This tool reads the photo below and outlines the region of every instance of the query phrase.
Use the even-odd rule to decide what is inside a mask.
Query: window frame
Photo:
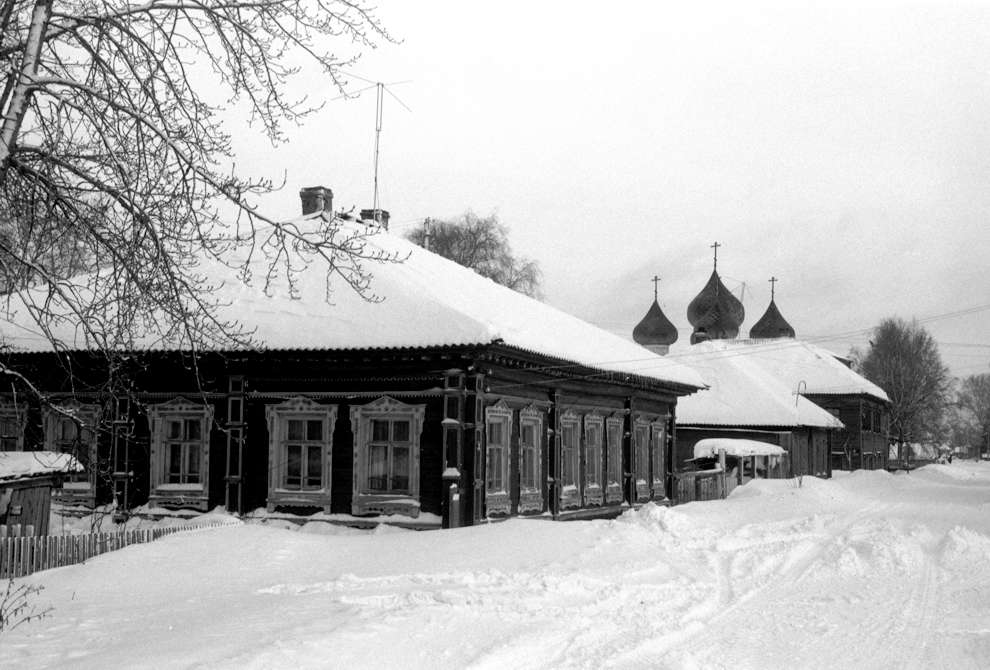
[[[584,416],[584,459],[585,463],[584,482],[584,501],[586,505],[601,505],[604,500],[604,470],[603,465],[604,443],[604,419],[601,415],[592,413]],[[594,432],[598,432],[595,437]]]
[[[309,398],[298,396],[277,404],[267,406],[265,410],[268,432],[269,454],[269,478],[268,509],[273,512],[276,506],[295,507],[322,507],[325,513],[330,511],[332,480],[331,474],[333,447],[333,435],[336,427],[337,405],[319,403]],[[297,445],[301,447],[300,454],[299,487],[289,486],[288,457],[289,448]],[[320,449],[320,483],[317,487],[305,486],[305,481],[312,475],[309,471],[309,455],[312,448]],[[290,438],[289,431],[291,421],[304,421],[304,439]],[[322,425],[322,439],[308,439],[308,421],[320,421]]]
[[[208,503],[210,450],[213,408],[204,404],[191,402],[181,396],[166,402],[150,406],[148,413],[151,433],[150,488],[149,502],[171,506],[189,506],[205,510]],[[169,445],[175,442],[167,437],[165,430],[168,422],[177,419],[198,421],[200,430],[199,447],[199,457],[200,469],[197,482],[168,482]],[[183,444],[193,442],[187,439]]]
[[[665,466],[667,458],[666,450],[668,431],[668,422],[666,417],[650,423],[650,435],[651,451],[650,455],[652,479],[652,490],[654,498],[661,497],[666,497],[666,480]]]
[[[623,442],[625,435],[624,418],[612,416],[605,419],[606,465],[606,502],[621,502],[623,498],[622,487],[624,470],[622,457],[623,451]]]
[[[84,468],[84,471],[67,474],[62,478],[62,486],[56,490],[56,497],[62,497],[60,492],[91,495],[96,481],[98,450],[98,428],[102,411],[99,405],[92,403],[82,403],[74,399],[66,401],[56,401],[52,402],[60,409],[46,408],[43,417],[45,448],[53,453],[68,453],[74,456]],[[89,431],[88,439],[77,438],[72,441],[72,447],[67,452],[64,448],[64,440],[58,438],[58,427],[63,422],[69,422],[76,425],[73,415],[83,426],[83,431]],[[77,441],[80,447],[74,447]]]
[[[356,515],[379,514],[401,514],[415,517],[419,515],[420,499],[420,461],[421,437],[425,413],[425,405],[416,405],[404,403],[388,396],[384,396],[372,402],[350,408],[351,427],[354,435],[353,448],[352,513]],[[374,490],[367,486],[369,467],[370,447],[372,443],[372,422],[378,420],[399,421],[409,421],[409,437],[408,441],[409,455],[408,489],[398,492]],[[393,446],[389,439],[388,460],[392,462]],[[395,476],[390,468],[389,479]]]
[[[543,412],[533,407],[528,407],[520,411],[519,422],[519,455],[517,467],[519,474],[519,496],[518,509],[519,513],[532,512],[539,512],[543,510],[543,445],[544,421]],[[532,445],[526,444],[523,439],[525,426],[532,426],[534,440]],[[532,482],[527,482],[523,476],[523,466],[525,462],[529,462],[533,478]]]
[[[651,487],[650,476],[650,441],[651,433],[650,422],[647,418],[637,417],[633,423],[633,477],[636,502],[649,500]]]
[[[581,506],[581,491],[582,485],[580,467],[580,461],[582,442],[582,417],[572,410],[567,410],[560,416],[559,447],[560,460],[558,468],[559,497],[564,508]],[[567,445],[565,439],[570,433],[575,441],[574,445]],[[570,478],[567,477],[568,472],[572,473]]]
[[[0,405],[0,425],[5,424],[9,422],[17,426],[17,433],[9,436],[4,434],[0,430],[0,452],[5,451],[24,451],[25,430],[27,421],[27,408],[23,407],[19,404],[9,400],[5,400]],[[2,444],[9,439],[15,440],[15,449],[5,449]]]
[[[512,411],[502,400],[494,405],[485,408],[485,502],[486,514],[508,515],[511,511],[510,482],[509,478],[510,468],[510,457],[512,445]],[[501,440],[494,444],[492,437],[494,426],[500,426]],[[498,467],[493,467],[493,458],[498,455]]]

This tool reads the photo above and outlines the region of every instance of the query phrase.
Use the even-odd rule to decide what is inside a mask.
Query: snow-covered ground
[[[524,519],[455,531],[353,530],[311,524],[301,532],[254,524],[192,531],[99,557],[85,564],[36,574],[25,581],[45,587],[35,602],[54,607],[48,617],[0,635],[2,668],[523,668],[990,668],[990,464],[957,461],[895,476],[882,472],[838,473],[834,479],[756,481],[735,490],[727,501],[690,504],[670,509],[649,506],[612,521],[554,523]]]

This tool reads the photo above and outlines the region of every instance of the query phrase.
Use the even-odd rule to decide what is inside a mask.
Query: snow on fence
[[[147,543],[177,532],[217,527],[228,525],[220,522],[193,526],[176,526],[74,535],[33,536],[33,527],[27,526],[22,535],[20,525],[0,526],[0,579],[23,577],[38,571],[80,563],[98,555],[123,548],[129,545]]]

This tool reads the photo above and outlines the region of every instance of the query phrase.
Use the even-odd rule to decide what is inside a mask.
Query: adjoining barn
[[[0,451],[0,526],[3,530],[3,535],[7,535],[12,527],[19,527],[19,535],[47,535],[48,529],[53,487],[57,486],[61,477],[83,471],[82,465],[70,455],[45,451]]]
[[[625,506],[668,500],[677,399],[704,385],[693,369],[645,352],[637,345],[495,283],[381,229],[376,223],[334,218],[327,188],[318,199],[324,209],[305,212],[295,226],[338,224],[343,232],[366,234],[366,249],[401,260],[373,264],[371,290],[378,299],[370,302],[346,288],[334,291],[328,303],[326,274],[317,262],[298,275],[293,298],[285,286],[245,286],[230,268],[210,258],[201,258],[201,272],[222,283],[220,319],[235,319],[253,332],[258,348],[198,352],[194,375],[189,350],[152,333],[127,362],[129,391],[109,393],[67,380],[49,342],[14,308],[3,331],[11,362],[32,374],[46,392],[89,410],[101,427],[86,436],[96,450],[95,465],[109,485],[93,482],[94,501],[112,497],[121,508],[206,510],[220,504],[235,513],[259,508],[350,523],[388,519],[423,525],[461,525],[514,515],[582,516],[618,514]],[[26,418],[13,427],[22,443],[68,444],[42,420],[41,411],[7,395],[6,408]],[[57,334],[78,370],[101,372],[98,361],[67,323]]]

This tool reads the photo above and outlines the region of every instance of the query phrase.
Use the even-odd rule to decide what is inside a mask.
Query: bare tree
[[[942,361],[937,344],[930,334],[916,322],[908,322],[898,318],[889,318],[882,321],[874,330],[869,349],[861,356],[859,366],[863,375],[884,389],[891,401],[891,431],[901,444],[907,441],[931,441],[938,435],[942,415],[950,400],[951,380],[948,370]]]
[[[430,250],[461,265],[472,269],[479,274],[507,287],[532,297],[539,298],[541,273],[538,263],[533,260],[514,256],[508,238],[508,231],[495,214],[481,218],[469,210],[453,220],[428,220],[423,229],[415,229],[409,233],[408,239],[421,246],[425,246],[428,237]]]
[[[959,408],[967,414],[965,423],[969,433],[965,437],[967,442],[973,446],[978,446],[980,453],[990,451],[990,374],[984,374],[968,376],[962,380],[959,389],[957,399]]]
[[[272,181],[243,178],[234,170],[231,143],[217,113],[229,106],[241,108],[273,143],[283,140],[283,124],[297,122],[316,109],[314,103],[287,99],[287,87],[304,58],[317,65],[337,88],[343,86],[341,67],[350,63],[328,52],[335,44],[356,50],[390,38],[374,14],[358,0],[62,0],[0,0],[0,58],[7,76],[0,100],[0,285],[12,292],[57,351],[79,345],[58,340],[55,326],[66,321],[81,329],[86,347],[108,353],[131,348],[137,338],[151,333],[193,353],[204,345],[250,345],[250,333],[216,315],[215,282],[200,273],[197,263],[204,257],[214,258],[267,285],[280,276],[292,286],[299,270],[314,262],[362,293],[369,288],[364,263],[379,258],[363,244],[363,234],[347,233],[332,216],[301,223],[284,222],[257,209],[257,197],[273,188]],[[266,261],[259,277],[258,259]]]

